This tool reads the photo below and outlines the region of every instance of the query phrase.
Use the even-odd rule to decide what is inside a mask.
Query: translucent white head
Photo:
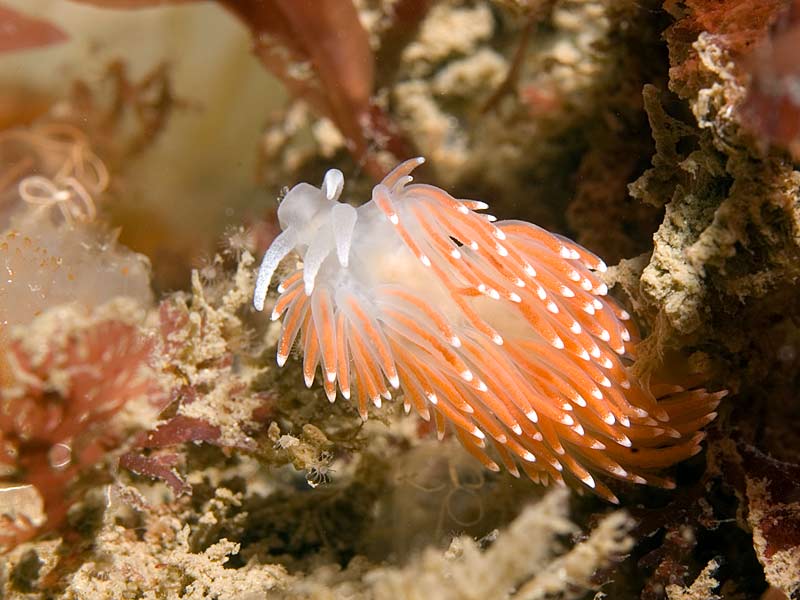
[[[344,187],[344,177],[340,170],[332,169],[325,174],[321,188],[317,188],[307,183],[296,184],[285,196],[278,209],[278,219],[283,233],[276,237],[265,254],[258,273],[254,296],[254,305],[257,310],[263,310],[266,294],[273,275],[280,262],[294,249],[300,254],[304,262],[304,280],[306,295],[312,294],[317,273],[328,255],[336,248],[338,259],[342,267],[347,268],[353,232],[357,218],[357,210],[351,206],[337,202]]]
[[[343,188],[344,180],[342,172],[334,169],[326,172],[321,189],[307,183],[300,183],[291,188],[281,201],[277,213],[279,223],[281,228],[284,232],[291,229],[295,232],[296,240],[295,247],[302,252],[299,246],[308,246],[325,220],[329,211],[337,202]]]

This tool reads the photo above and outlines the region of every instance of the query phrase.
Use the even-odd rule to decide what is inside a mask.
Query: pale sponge
[[[129,297],[146,306],[152,303],[152,293],[150,287],[150,265],[146,257],[131,251],[118,243],[115,234],[93,224],[58,225],[42,213],[11,221],[11,227],[0,235],[0,329],[27,324],[36,316],[49,308],[62,304],[75,303],[90,309],[116,297]]]

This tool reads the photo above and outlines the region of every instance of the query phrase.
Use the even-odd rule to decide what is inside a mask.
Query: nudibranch
[[[277,209],[281,232],[265,254],[256,280],[254,307],[263,311],[268,288],[279,263],[294,250],[304,263],[280,284],[271,319],[283,319],[276,360],[282,367],[299,335],[305,383],[310,387],[320,364],[326,397],[333,403],[337,387],[344,398],[355,396],[361,416],[366,419],[368,401],[378,407],[398,389],[407,412],[412,406],[424,420],[433,420],[440,439],[449,427],[465,449],[490,470],[499,471],[497,459],[516,477],[520,468],[535,482],[582,484],[613,503],[617,498],[597,476],[601,474],[636,483],[670,487],[674,484],[655,472],[699,452],[703,426],[713,420],[721,393],[639,381],[630,369],[639,337],[628,313],[612,299],[598,274],[607,269],[602,260],[575,242],[523,221],[501,221],[480,212],[489,207],[483,201],[456,199],[438,187],[413,182],[411,172],[425,160],[419,157],[402,163],[373,188],[371,201],[356,208],[339,200],[345,182],[340,170],[328,170],[320,188],[300,182],[287,193]]]

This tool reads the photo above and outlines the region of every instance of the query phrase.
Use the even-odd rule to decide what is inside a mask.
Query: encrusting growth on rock
[[[481,201],[456,199],[440,188],[412,182],[411,172],[424,161],[421,157],[400,164],[373,189],[371,201],[358,208],[338,202],[345,181],[340,170],[329,170],[320,189],[303,182],[290,190],[277,211],[282,231],[265,254],[257,279],[254,305],[262,311],[271,279],[281,260],[294,250],[303,258],[303,265],[280,284],[271,319],[283,318],[277,362],[282,367],[299,335],[306,384],[310,387],[321,364],[325,394],[334,402],[337,388],[346,399],[354,394],[363,419],[369,401],[378,407],[391,396],[390,389],[401,389],[406,412],[413,406],[424,420],[433,419],[441,439],[448,423],[466,450],[491,470],[500,470],[487,447],[491,443],[504,466],[517,477],[520,466],[534,482],[581,483],[609,501],[617,498],[595,475],[602,474],[637,483],[673,487],[672,482],[653,473],[698,453],[704,434],[698,430],[715,418],[714,410],[724,394],[663,383],[639,381],[630,369],[640,337],[627,312],[607,295],[608,289],[597,274],[607,269],[602,260],[573,241],[522,221],[500,221],[479,212],[489,207]]]

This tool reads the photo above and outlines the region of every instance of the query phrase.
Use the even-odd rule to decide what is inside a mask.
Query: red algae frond
[[[12,337],[7,348],[3,348],[6,380],[0,392],[0,481],[17,485],[33,486],[41,498],[46,519],[41,528],[4,514],[3,520],[14,526],[9,534],[0,536],[0,546],[11,546],[39,532],[60,527],[73,500],[70,490],[75,482],[97,464],[103,462],[124,438],[123,432],[110,425],[112,418],[129,403],[137,400],[154,401],[160,397],[160,389],[149,366],[152,345],[133,324],[109,317],[82,323],[71,323],[70,315],[57,312],[42,317],[36,324],[42,331],[21,339]]]
[[[12,52],[35,48],[46,47],[64,42],[69,38],[64,31],[49,21],[31,17],[5,6],[0,6],[0,20],[4,25],[0,38],[0,53]]]
[[[533,481],[580,484],[613,502],[617,497],[595,476],[601,474],[636,483],[673,487],[655,472],[698,453],[703,436],[699,430],[717,415],[713,412],[724,393],[642,382],[631,369],[640,337],[627,312],[614,300],[598,274],[607,269],[602,260],[570,240],[521,221],[494,222],[482,201],[455,199],[442,189],[412,182],[411,171],[424,161],[416,158],[401,164],[373,189],[372,201],[356,209],[338,202],[344,182],[340,171],[329,171],[320,189],[300,183],[287,194],[277,212],[283,231],[264,256],[256,287],[255,306],[262,310],[269,281],[282,258],[294,249],[302,255],[305,264],[281,283],[271,319],[284,319],[278,347],[278,364],[283,366],[296,339],[302,348],[304,379],[309,387],[320,365],[326,394],[334,402],[337,388],[346,399],[354,395],[363,418],[369,401],[378,407],[399,388],[407,411],[413,406],[423,419],[433,421],[441,439],[449,425],[466,450],[490,470],[500,470],[494,456],[516,477],[522,469]]]

